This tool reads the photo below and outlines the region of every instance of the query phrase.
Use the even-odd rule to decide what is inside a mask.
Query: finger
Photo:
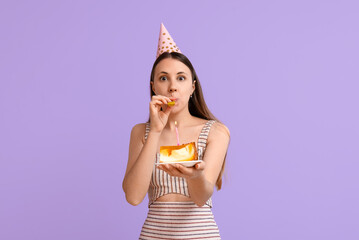
[[[161,170],[168,172],[167,171],[169,170],[164,166],[167,164],[162,164],[156,167]]]
[[[165,98],[161,98],[160,100],[164,105],[168,105],[167,104],[169,101]]]
[[[181,177],[185,177],[177,168],[170,164],[168,164],[168,170],[170,173],[170,175],[175,176]]]
[[[165,103],[163,104],[167,104],[167,103],[172,101],[169,97],[158,95],[154,95],[153,97],[152,95],[152,99],[159,100],[163,102]]]
[[[168,174],[172,176],[174,176],[172,172],[167,169],[163,167],[160,169],[162,170]]]
[[[153,100],[149,103],[153,104],[157,104],[161,105],[164,103],[162,101],[158,100]]]
[[[174,101],[170,98],[172,97],[165,97],[165,99],[169,102]]]
[[[188,168],[180,164],[176,164],[176,167],[178,171],[182,174],[187,175],[187,176],[192,175],[193,172],[191,168]]]
[[[195,169],[200,170],[204,170],[205,166],[205,163],[203,162],[199,163],[198,162],[195,166]]]
[[[165,165],[161,165],[160,169],[164,171],[170,175],[173,176],[172,170],[171,172],[166,165],[168,164],[163,164]]]
[[[151,101],[151,105],[155,107],[160,108],[163,104],[161,101],[157,100],[155,101]]]

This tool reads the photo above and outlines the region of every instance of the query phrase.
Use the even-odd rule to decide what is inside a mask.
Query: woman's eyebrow
[[[187,73],[183,72],[178,72],[177,75],[180,74],[186,74],[187,76]]]
[[[177,75],[180,74],[186,74],[187,76],[187,73],[183,72],[178,72]],[[161,71],[163,72],[159,72],[161,73],[168,74],[167,72]]]

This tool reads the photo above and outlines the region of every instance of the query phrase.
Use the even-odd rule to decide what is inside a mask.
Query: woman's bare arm
[[[168,106],[165,111],[161,111],[161,106],[165,105],[169,102],[173,101],[175,99],[159,95],[156,95],[151,98],[149,105],[150,109],[150,130],[145,143],[142,141],[145,130],[145,124],[138,124],[134,126],[131,132],[128,163],[123,183],[123,188],[128,202],[133,205],[137,205],[142,202],[148,190],[155,160],[159,139],[162,131],[168,120],[168,117],[173,107]]]
[[[196,178],[190,178],[187,180],[189,193],[192,200],[199,206],[203,206],[210,197],[212,196],[215,185],[223,164],[226,153],[229,145],[230,137],[230,133],[227,127],[222,124],[217,122],[212,125],[210,133],[208,137],[206,150],[203,159],[205,166],[203,172]]]
[[[161,133],[153,132],[150,131],[147,138],[147,142],[143,143],[143,138],[145,131],[145,124],[138,124],[133,127],[131,134],[129,148],[129,155],[127,167],[125,175],[122,186],[126,196],[126,200],[132,205],[137,205],[141,203],[145,197],[147,193],[149,186],[156,154],[156,151],[159,139]]]

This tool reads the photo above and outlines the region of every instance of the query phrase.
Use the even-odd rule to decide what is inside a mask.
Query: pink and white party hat
[[[181,53],[180,49],[179,49],[174,41],[167,30],[163,24],[162,22],[161,24],[160,33],[157,51],[156,59],[164,52],[177,52]]]

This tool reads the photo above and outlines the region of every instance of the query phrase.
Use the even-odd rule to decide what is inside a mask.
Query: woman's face
[[[194,91],[196,85],[192,81],[192,77],[190,69],[184,64],[176,59],[167,58],[159,62],[156,67],[154,73],[154,80],[151,84],[153,92],[157,95],[161,95],[169,97],[175,97],[177,103],[173,110],[176,108],[182,108],[188,105],[189,98]]]

